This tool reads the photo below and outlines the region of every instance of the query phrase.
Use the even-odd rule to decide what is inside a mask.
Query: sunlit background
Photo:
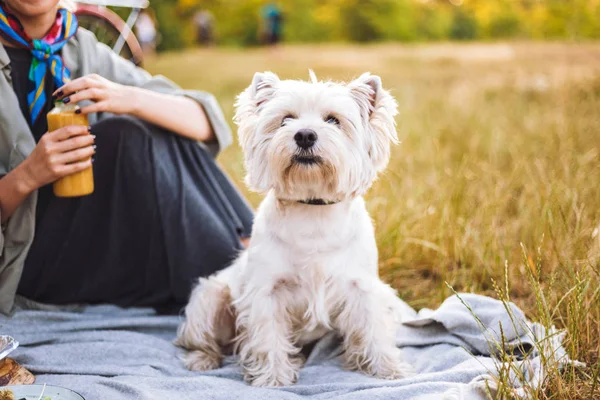
[[[273,3],[280,7],[284,17],[283,38],[287,43],[340,41],[347,42],[391,41],[414,42],[452,40],[543,39],[559,39],[580,40],[600,38],[600,1],[596,0],[280,0]],[[225,45],[249,46],[260,44],[261,9],[272,2],[261,0],[152,0],[151,4],[156,13],[161,35],[159,50],[187,47],[194,44],[194,14],[202,10],[208,10],[213,16],[216,42]]]

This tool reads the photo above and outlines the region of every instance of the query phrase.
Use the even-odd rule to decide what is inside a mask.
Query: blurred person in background
[[[26,306],[108,303],[125,307],[144,306],[176,310],[187,301],[192,284],[199,276],[207,276],[227,266],[238,254],[251,232],[253,211],[213,159],[217,153],[231,143],[232,135],[214,95],[199,91],[184,91],[163,76],[154,76],[115,54],[89,31],[77,28],[76,16],[70,12],[72,3],[62,0],[0,0],[0,312],[9,314],[17,303]],[[59,198],[54,195],[51,184],[62,177],[91,167],[91,155],[95,155],[94,171],[95,191],[90,195],[77,198]],[[80,104],[80,113],[88,116],[91,127],[71,126],[48,132],[47,115],[58,98],[66,104]]]
[[[157,22],[153,10],[149,8],[142,10],[135,25],[135,33],[145,55],[151,55],[155,53],[157,42],[158,33],[157,32]]]
[[[263,42],[271,46],[275,46],[282,40],[283,19],[283,14],[281,9],[276,3],[272,2],[265,5],[261,12],[263,22],[262,27]]]
[[[193,20],[196,32],[196,41],[198,45],[208,46],[214,44],[214,19],[212,14],[207,10],[200,10],[194,15]]]

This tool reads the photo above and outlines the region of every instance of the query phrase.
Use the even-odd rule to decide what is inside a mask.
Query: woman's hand
[[[89,127],[83,126],[68,126],[43,135],[35,148],[21,165],[23,174],[22,178],[29,191],[33,191],[47,184],[52,183],[63,177],[83,170],[91,166],[91,157],[95,154],[94,135],[89,135]]]
[[[53,95],[56,99],[63,99],[64,104],[71,103],[76,103],[85,100],[92,100],[94,104],[81,108],[81,112],[85,114],[100,112],[108,112],[116,114],[134,114],[135,97],[136,88],[119,84],[108,80],[96,74],[90,74],[71,81],[55,91]]]

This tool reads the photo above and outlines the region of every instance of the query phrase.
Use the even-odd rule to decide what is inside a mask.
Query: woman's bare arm
[[[133,93],[134,102],[135,106],[132,115],[157,125],[169,131],[174,132],[197,141],[208,142],[215,139],[214,133],[211,128],[209,121],[202,107],[195,101],[186,97],[173,95],[163,94],[140,88],[130,88]]]

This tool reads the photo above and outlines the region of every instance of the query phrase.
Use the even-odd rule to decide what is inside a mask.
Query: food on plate
[[[7,389],[0,389],[0,400],[15,400],[14,395],[14,394],[11,390]]]
[[[61,398],[60,393],[54,393],[59,397],[45,395],[44,393],[46,389],[46,384],[44,384],[42,388],[41,392],[36,392],[40,385],[29,385],[7,386],[0,386],[0,400],[55,400]]]

